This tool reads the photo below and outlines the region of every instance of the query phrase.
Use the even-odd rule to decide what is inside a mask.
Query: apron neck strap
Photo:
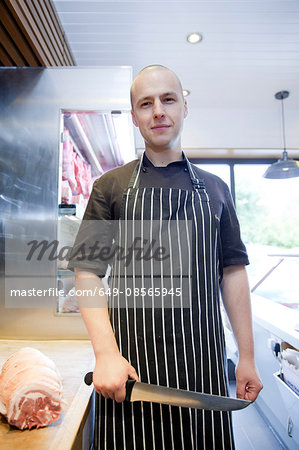
[[[189,160],[185,155],[183,151],[184,160],[185,159],[186,161],[188,170],[193,188],[195,190],[200,189],[204,189],[205,187],[203,180],[200,180],[195,174],[194,169],[193,169]]]
[[[128,189],[135,188],[136,188],[137,182],[139,178],[141,168],[143,167],[143,159],[144,153],[143,153],[140,161],[138,161],[134,169],[128,185]]]
[[[205,188],[204,183],[204,182],[196,177],[194,170],[192,167],[190,162],[183,152],[182,153],[187,165],[188,171],[191,181],[194,190],[201,189]],[[128,185],[128,189],[133,188],[133,189],[137,187],[137,184],[139,180],[140,172],[143,168],[143,164],[144,152],[143,153],[141,159],[136,165],[134,169]]]

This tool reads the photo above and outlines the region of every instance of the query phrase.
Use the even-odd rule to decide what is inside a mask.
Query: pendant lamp
[[[285,131],[284,112],[283,100],[289,96],[289,91],[280,91],[275,94],[275,98],[278,100],[281,100],[282,127],[283,135],[283,144],[284,148],[283,152],[282,159],[280,159],[269,167],[264,174],[263,177],[273,179],[282,179],[286,178],[299,177],[299,161],[288,158],[288,155],[286,149]]]

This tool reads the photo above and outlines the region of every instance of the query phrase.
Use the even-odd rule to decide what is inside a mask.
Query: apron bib
[[[225,345],[219,302],[218,230],[203,181],[197,179],[190,163],[186,160],[193,188],[189,190],[166,188],[138,188],[142,162],[137,164],[123,198],[118,230],[117,245],[124,252],[121,258],[116,253],[111,273],[109,305],[110,318],[120,352],[133,366],[143,382],[219,395],[227,395]],[[100,397],[99,442],[100,449],[131,450],[234,449],[230,413],[175,407],[147,402],[129,403],[119,403]]]

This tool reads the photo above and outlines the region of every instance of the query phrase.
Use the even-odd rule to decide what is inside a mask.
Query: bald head
[[[177,83],[177,87],[182,96],[183,101],[184,100],[182,86],[180,81],[177,75],[170,69],[162,65],[149,65],[142,69],[138,74],[134,80],[131,87],[130,91],[130,95],[132,110],[134,110],[135,98],[136,87],[138,87],[140,91],[140,86],[149,84],[151,78],[153,79],[156,73],[161,72],[165,72],[171,75],[171,76],[175,81]]]

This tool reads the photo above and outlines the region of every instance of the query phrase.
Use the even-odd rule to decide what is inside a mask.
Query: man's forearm
[[[86,293],[87,294],[78,296],[80,311],[88,331],[93,347],[96,359],[96,362],[93,373],[93,383],[97,392],[106,398],[110,398],[118,402],[122,402],[125,398],[126,392],[126,383],[129,378],[140,381],[135,369],[120,353],[116,341],[109,317],[108,312],[106,295],[104,295],[104,286],[98,276],[90,272],[76,269],[76,290],[80,290],[80,294]]]
[[[244,266],[229,266],[224,269],[223,279],[221,285],[223,303],[227,312],[233,331],[237,341],[239,353],[239,359],[254,359],[254,348],[252,326],[252,320],[249,288],[246,270]]]
[[[90,292],[97,292],[97,294],[91,296],[87,294],[78,296],[78,301],[81,314],[88,331],[89,336],[91,340],[96,358],[100,356],[104,353],[109,353],[118,352],[118,348],[112,328],[108,313],[107,303],[107,299],[104,293],[104,287],[102,282],[98,276],[92,273],[79,269],[75,269],[76,279],[75,285],[76,289],[79,293]],[[99,295],[100,291],[103,295]]]
[[[233,329],[233,331],[237,341],[239,353],[239,360],[236,369],[236,389],[237,397],[252,401],[254,401],[262,388],[262,384],[255,366],[254,357],[254,348],[250,299],[250,295],[247,274],[244,266],[229,266],[224,269],[223,278],[221,286],[223,302]]]

